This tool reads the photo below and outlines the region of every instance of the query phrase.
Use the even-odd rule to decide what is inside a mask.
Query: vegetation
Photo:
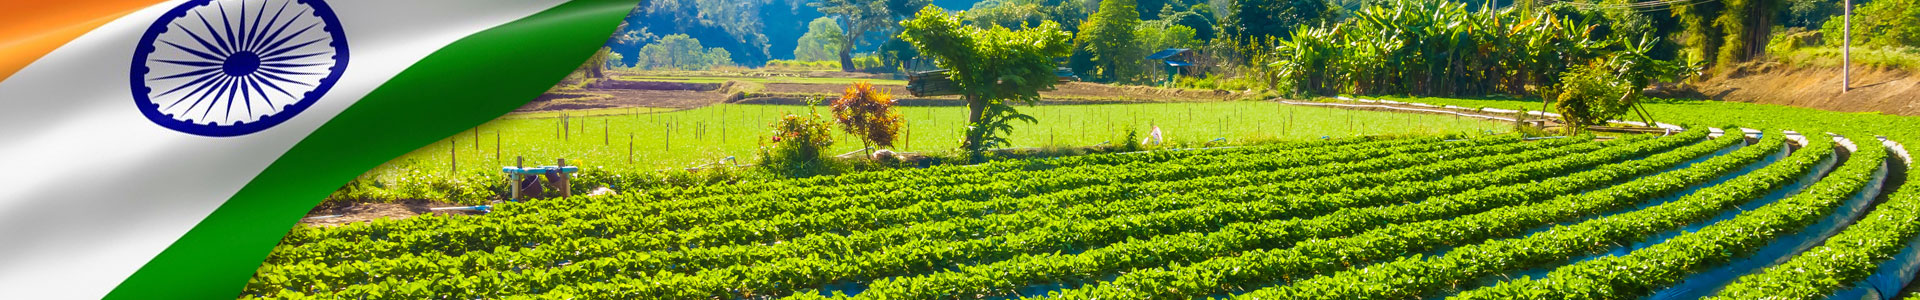
[[[603,77],[758,86],[773,83],[849,85],[827,104],[832,114],[790,106],[728,104],[647,114],[602,110],[524,115],[488,124],[421,149],[347,185],[330,200],[438,199],[493,206],[487,215],[426,215],[333,227],[296,227],[241,292],[242,298],[933,299],[1061,298],[1066,299],[1413,299],[1635,299],[1679,289],[1714,291],[1726,299],[1821,298],[1868,278],[1920,236],[1920,187],[1896,184],[1884,204],[1870,200],[1894,155],[1869,136],[1920,144],[1920,118],[1829,112],[1779,106],[1648,98],[1646,88],[1730,69],[1773,53],[1792,63],[1826,58],[1833,5],[1808,0],[1632,1],[1484,2],[1393,0],[988,0],[954,13],[920,0],[811,0],[823,17],[769,14],[764,0],[736,3],[692,0],[655,3],[634,14],[716,13],[686,19],[755,22],[761,17],[809,20],[791,24],[796,60],[768,60],[766,36],[740,24],[672,25],[633,19],[557,93],[602,98],[578,90]],[[1148,51],[1187,47],[1199,73],[1171,80],[1177,86],[1247,91],[1244,97],[1365,95],[1444,105],[1558,112],[1577,129],[1623,118],[1686,124],[1687,130],[1657,134],[1522,136],[1540,130],[1522,121],[1486,122],[1449,115],[1325,109],[1260,101],[1040,106],[1038,91],[1054,87],[1062,60],[1087,80],[1131,84],[1161,79]],[[577,192],[604,186],[623,193],[492,203],[504,189],[496,168],[513,155],[540,162],[562,157],[584,169],[574,180]],[[922,62],[946,69],[965,107],[902,106],[874,84],[903,85],[902,81],[784,76],[929,69]],[[1915,40],[1906,37],[1914,0],[1875,0],[1860,7],[1863,30],[1886,34],[1862,39],[1866,60],[1898,65]],[[877,163],[831,156],[863,146],[909,152],[911,163]],[[1710,139],[1708,126],[1763,129],[1760,140],[1733,133]],[[631,71],[714,69],[772,75],[698,77],[722,71]],[[1828,132],[1846,133],[1858,148],[1842,151]],[[735,56],[774,70],[731,68]],[[1726,269],[1746,259],[1782,264]],[[757,158],[751,169],[734,160],[740,154]],[[1743,274],[1732,282],[1691,279]],[[1783,130],[1806,133],[1796,146]],[[1529,117],[1525,112],[1489,112],[1485,115]]]
[[[831,61],[836,62],[842,46],[843,40],[847,39],[838,23],[831,18],[821,17],[809,23],[807,33],[800,38],[794,51],[795,61],[815,61],[820,62]],[[775,62],[769,61],[768,66],[776,66]]]
[[[761,148],[759,160],[761,167],[781,176],[794,177],[805,177],[827,173],[830,166],[825,149],[829,149],[834,142],[829,121],[814,111],[813,103],[809,103],[807,115],[787,114],[771,125],[773,129],[769,136],[769,142],[773,146]]]
[[[1135,29],[1141,24],[1134,0],[1101,1],[1099,10],[1086,22],[1082,24],[1073,40],[1073,50],[1077,55],[1073,60],[1074,68],[1089,80],[1099,82],[1130,82],[1136,80],[1141,71],[1141,64],[1136,63],[1147,55],[1146,49],[1141,47]]]
[[[862,81],[848,86],[842,96],[830,103],[836,119],[845,133],[859,137],[862,141],[864,147],[892,147],[899,132],[903,117],[893,109],[894,101],[887,91],[875,89],[872,84]]]
[[[638,60],[633,67],[645,69],[702,70],[720,66],[732,65],[731,53],[722,48],[704,48],[699,41],[691,38],[686,35],[669,35],[652,44],[644,46],[638,53]]]
[[[949,15],[936,6],[927,6],[914,19],[903,22],[901,38],[913,44],[919,52],[937,58],[939,67],[949,70],[948,74],[967,103],[969,114],[965,138],[961,148],[971,153],[972,161],[981,161],[984,149],[1009,146],[1011,141],[1003,136],[1012,134],[1012,121],[1038,122],[1031,116],[1018,112],[1013,105],[1022,103],[1032,105],[1039,100],[1039,91],[1054,85],[1056,80],[1054,58],[1067,56],[1070,52],[1067,42],[1068,34],[1059,30],[1058,23],[1047,22],[1017,31],[997,26],[985,28],[963,25],[960,16]]]
[[[860,46],[867,34],[881,28],[889,27],[894,20],[894,13],[890,11],[889,1],[875,0],[820,0],[809,4],[823,13],[843,24],[838,27],[842,30],[838,35],[827,40],[837,45],[832,49],[837,50],[837,55],[843,71],[855,72],[852,51]]]
[[[531,163],[549,164],[556,158],[566,158],[570,164],[585,166],[582,177],[603,178],[590,181],[576,178],[574,186],[583,194],[604,185],[617,190],[651,189],[667,180],[684,181],[655,173],[666,169],[671,176],[688,175],[683,169],[718,163],[722,166],[750,164],[768,140],[769,123],[790,114],[805,115],[806,109],[797,106],[725,104],[679,111],[630,110],[626,111],[593,110],[572,112],[564,119],[557,113],[514,114],[442,140],[395,159],[367,173],[357,182],[358,189],[344,189],[328,199],[335,202],[380,202],[409,199],[434,199],[438,201],[484,204],[505,194],[508,186],[498,179],[498,166],[511,165],[516,155]],[[1013,144],[1046,147],[1084,147],[1115,142],[1129,130],[1144,132],[1157,125],[1164,130],[1168,148],[1251,144],[1279,140],[1301,140],[1379,135],[1475,133],[1507,130],[1503,124],[1442,116],[1353,111],[1252,102],[1213,103],[1119,104],[1107,105],[1045,105],[1022,109],[1023,113],[1049,121],[1022,128],[1024,134],[1008,137]],[[903,121],[893,150],[940,157],[954,156],[966,133],[955,129],[967,127],[966,107],[895,106]],[[838,143],[822,151],[830,155],[859,150],[859,143]],[[831,129],[833,141],[856,141],[861,137]],[[857,80],[833,80],[824,83],[847,85]],[[722,169],[702,170],[699,175]]]

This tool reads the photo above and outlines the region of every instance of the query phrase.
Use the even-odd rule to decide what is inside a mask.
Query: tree
[[[852,53],[866,33],[890,26],[892,14],[888,10],[888,0],[823,0],[809,5],[817,8],[820,12],[841,22],[843,31],[838,54],[842,70],[849,72],[855,71]]]
[[[730,51],[720,48],[704,48],[699,41],[683,34],[667,35],[655,43],[644,46],[638,54],[637,61],[635,66],[650,69],[666,69],[697,70],[732,64]]]
[[[1062,24],[1063,28],[1076,29],[1087,17],[1086,6],[1080,0],[986,0],[974,4],[967,12],[967,19],[975,24],[995,24],[1009,28],[1019,28],[1023,26],[1038,24],[1044,21],[1052,21]]]
[[[831,102],[831,108],[838,123],[842,125],[843,131],[861,138],[865,147],[891,147],[899,130],[901,116],[893,110],[894,101],[887,91],[875,89],[869,81],[859,81],[848,86],[841,97]]]
[[[805,61],[821,61],[836,60],[841,48],[843,41],[846,37],[838,23],[830,18],[822,17],[816,19],[809,23],[809,30],[799,38],[797,45],[794,51],[796,60]]]
[[[596,79],[602,79],[606,78],[603,71],[614,64],[619,64],[619,55],[616,53],[612,53],[610,48],[606,47],[602,47],[576,70],[577,73],[583,73],[586,77]]]
[[[1144,50],[1137,40],[1135,29],[1141,22],[1133,0],[1104,0],[1097,11],[1087,22],[1082,24],[1078,35],[1073,41],[1073,49],[1080,55],[1075,59],[1077,71],[1096,81],[1122,81],[1133,80],[1140,73],[1139,62],[1145,56]]]
[[[1009,144],[1000,134],[1011,134],[1010,122],[1014,120],[1037,122],[1035,118],[1020,113],[1014,108],[1013,103],[1035,104],[1039,99],[1038,91],[1051,87],[1056,81],[1054,58],[1070,55],[1069,33],[1060,30],[1058,24],[1050,21],[1017,31],[1000,26],[977,27],[964,25],[961,16],[948,14],[937,6],[928,6],[920,11],[914,18],[903,22],[900,38],[911,43],[923,54],[936,58],[939,66],[948,69],[948,76],[958,88],[969,109],[969,123],[963,143],[975,162],[984,159],[983,152],[991,146]]]
[[[1246,43],[1251,43],[1266,37],[1289,38],[1294,28],[1303,25],[1318,25],[1327,20],[1332,13],[1332,8],[1325,0],[1241,0],[1233,3],[1227,15],[1220,22],[1225,34],[1233,36],[1237,40]]]

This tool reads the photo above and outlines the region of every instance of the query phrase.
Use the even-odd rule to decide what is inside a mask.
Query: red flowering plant
[[[829,170],[825,152],[833,143],[830,122],[814,110],[818,100],[810,100],[806,115],[788,113],[772,124],[771,147],[763,146],[760,152],[759,163],[761,167],[778,174],[795,177],[801,177],[825,174]]]

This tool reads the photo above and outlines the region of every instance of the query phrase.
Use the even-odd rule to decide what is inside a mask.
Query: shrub
[[[869,81],[859,81],[848,86],[841,97],[832,102],[831,107],[837,122],[842,125],[843,131],[861,138],[864,146],[891,147],[900,129],[901,116],[893,110],[894,101],[887,91],[875,89]]]
[[[773,129],[770,147],[762,146],[758,163],[762,168],[779,175],[791,177],[805,177],[832,173],[824,151],[833,144],[829,122],[813,110],[817,100],[810,102],[807,115],[801,115],[789,113],[776,122],[772,124]]]

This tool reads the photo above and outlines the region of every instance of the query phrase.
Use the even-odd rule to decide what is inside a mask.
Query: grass
[[[767,125],[785,112],[803,113],[808,109],[802,106],[724,104],[697,109],[663,113],[611,115],[567,118],[563,131],[560,118],[508,118],[495,121],[435,143],[388,162],[367,175],[386,181],[428,174],[445,174],[456,161],[460,172],[493,172],[523,155],[530,165],[550,165],[560,157],[573,164],[615,171],[643,171],[703,165],[733,156],[739,164],[750,164],[770,129]],[[1011,138],[1015,147],[1089,146],[1104,143],[1116,143],[1132,128],[1143,137],[1157,124],[1171,143],[1204,144],[1220,138],[1223,144],[1260,140],[1295,140],[1366,135],[1500,132],[1511,128],[1506,124],[1443,116],[1343,110],[1313,107],[1285,106],[1269,102],[1072,105],[1024,107],[1020,110],[1041,120],[1038,124],[1018,124]],[[907,152],[950,151],[959,147],[966,110],[962,107],[900,107],[909,124],[895,150]],[[832,155],[861,149],[860,141],[836,130]],[[819,108],[823,116],[831,113],[824,107]]]
[[[1889,48],[1883,47],[1870,48],[1866,47],[1857,47],[1851,50],[1851,59],[1856,66],[1891,68],[1912,71],[1920,71],[1920,48],[1910,47]],[[1841,50],[1837,47],[1822,46],[1791,49],[1770,49],[1769,53],[1779,60],[1795,66],[1828,67],[1839,67],[1841,59]]]

